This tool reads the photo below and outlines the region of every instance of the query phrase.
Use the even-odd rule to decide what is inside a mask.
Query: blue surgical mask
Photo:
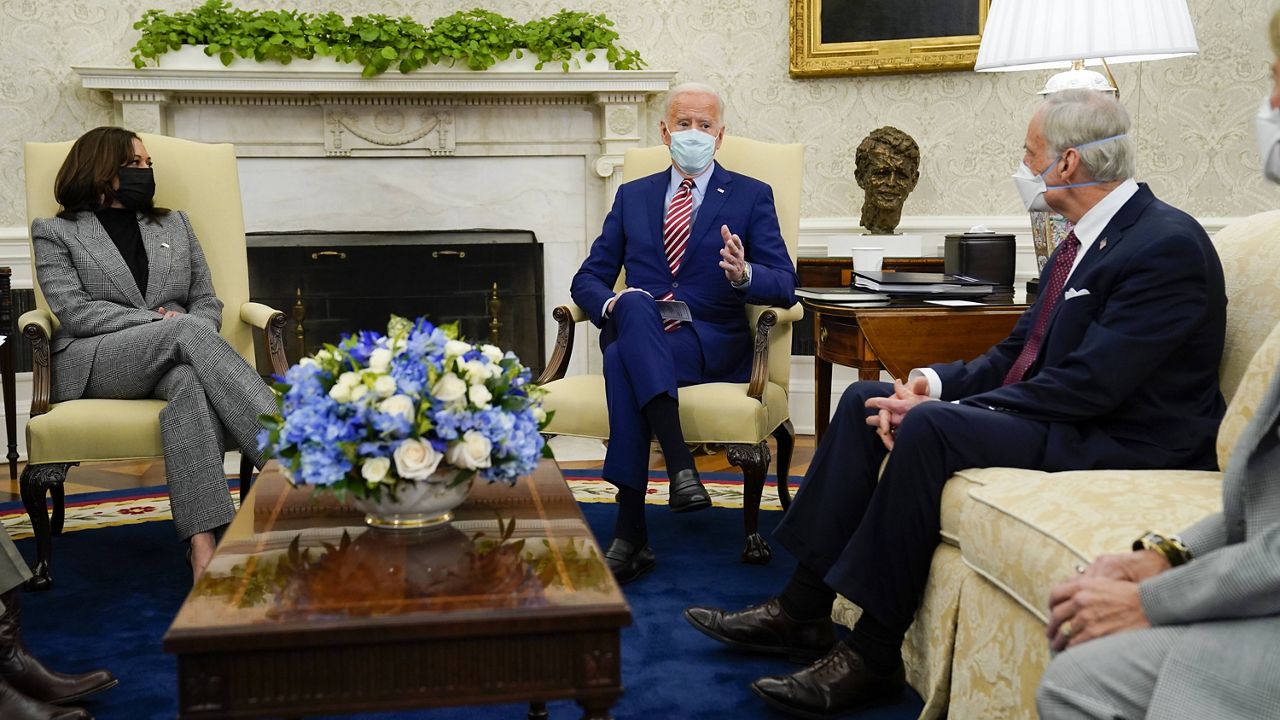
[[[673,161],[686,175],[697,176],[703,173],[711,164],[716,148],[716,136],[694,129],[670,133],[670,153]]]
[[[1037,175],[1025,163],[1021,163],[1019,168],[1012,178],[1028,212],[1038,211],[1052,212],[1044,198],[1044,193],[1049,189],[1067,189],[1091,186],[1101,184],[1100,181],[1051,186],[1046,184],[1045,177],[1057,164],[1062,156],[1058,154],[1044,170]],[[1079,150],[1126,137],[1128,135],[1123,133],[1117,135],[1075,146]]]

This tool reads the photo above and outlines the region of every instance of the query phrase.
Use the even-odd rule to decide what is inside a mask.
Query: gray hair
[[[1047,96],[1041,108],[1041,132],[1051,154],[1060,156],[1067,148],[1077,148],[1084,166],[1094,180],[1104,182],[1127,179],[1135,176],[1135,152],[1133,140],[1128,135],[1131,126],[1129,114],[1121,104],[1108,94],[1086,89],[1071,89],[1053,93]],[[1116,139],[1081,149],[1080,145],[1121,135]]]
[[[679,96],[687,94],[704,94],[713,96],[716,100],[717,112],[720,123],[724,125],[724,102],[719,92],[710,86],[695,82],[686,82],[678,85],[668,91],[664,108],[664,118],[669,117],[673,101]]]

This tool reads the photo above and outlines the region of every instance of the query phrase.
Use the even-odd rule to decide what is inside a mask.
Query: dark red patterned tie
[[[680,184],[669,205],[663,227],[663,242],[665,255],[673,278],[679,273],[690,238],[693,203],[692,188],[694,183],[692,179],[686,178]],[[680,326],[680,320],[666,320],[663,325],[665,332],[672,332]],[[672,300],[675,296],[671,290],[658,299],[664,301]]]
[[[1024,347],[1005,377],[1002,384],[1007,385],[1022,380],[1027,371],[1035,362],[1051,315],[1063,292],[1064,286],[1080,247],[1080,243],[1073,230],[1068,234],[1054,259],[1054,263],[1046,285],[1041,296],[1041,305],[1033,329],[1024,343]]]

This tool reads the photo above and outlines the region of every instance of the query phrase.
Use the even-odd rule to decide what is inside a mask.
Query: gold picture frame
[[[976,4],[979,34],[946,35],[930,37],[891,38],[849,42],[823,42],[823,0],[790,0],[790,76],[807,77],[973,70],[990,0],[917,0],[911,3],[900,0],[824,0],[828,3],[839,3],[844,11],[853,9],[846,4],[859,3],[875,5],[879,14],[898,12],[908,13],[927,4],[936,16],[934,25],[945,25],[946,14],[957,8],[968,14]]]

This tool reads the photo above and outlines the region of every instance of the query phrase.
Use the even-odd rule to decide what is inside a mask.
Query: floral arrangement
[[[456,325],[436,327],[422,317],[413,322],[393,315],[385,335],[363,330],[300,361],[277,379],[279,413],[264,416],[260,444],[276,457],[292,482],[350,491],[358,497],[378,497],[382,490],[404,481],[446,482],[451,487],[477,476],[513,486],[519,477],[533,472],[545,447],[539,431],[548,419],[540,404],[543,391],[531,381],[530,371],[511,353],[490,345],[474,345],[459,339]]]

